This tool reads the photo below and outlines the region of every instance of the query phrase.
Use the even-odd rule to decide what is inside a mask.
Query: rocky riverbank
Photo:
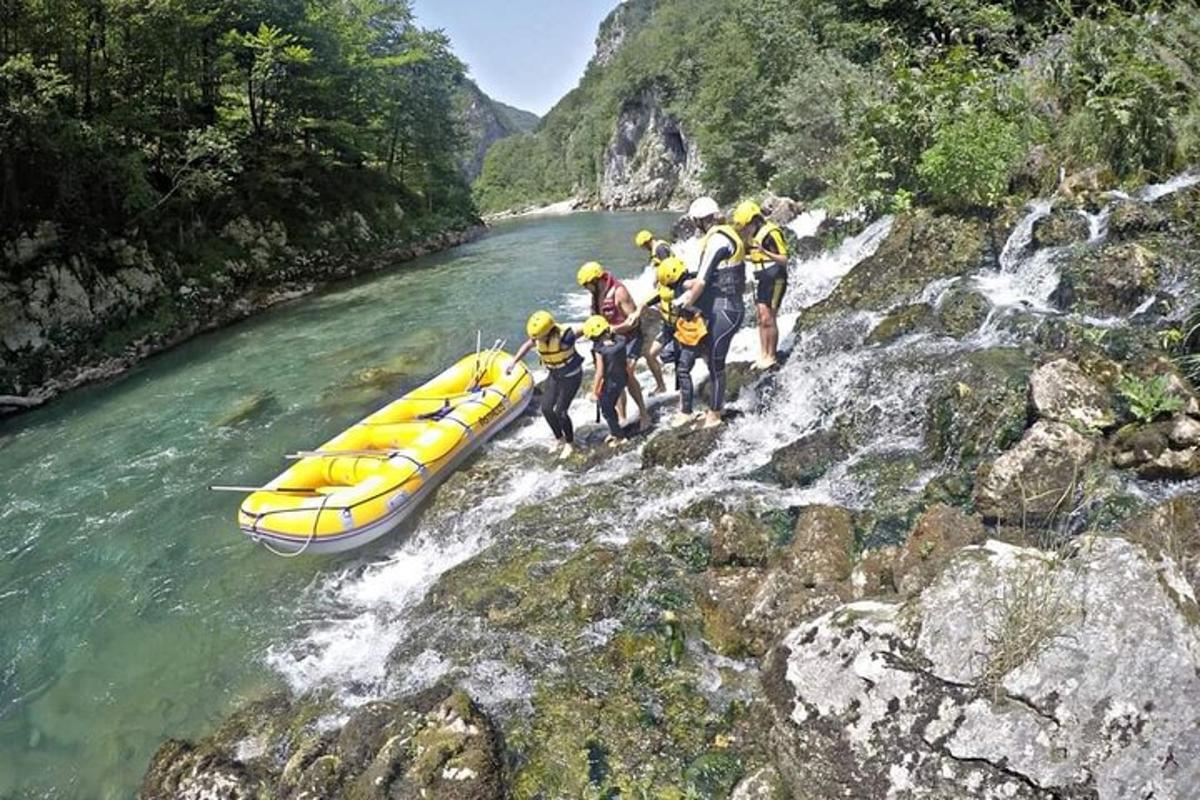
[[[0,416],[37,407],[72,389],[121,375],[142,360],[200,334],[226,326],[275,305],[307,295],[333,282],[380,270],[477,239],[486,229],[477,222],[465,221],[453,229],[398,243],[375,231],[362,215],[353,213],[326,225],[320,233],[327,245],[315,248],[292,243],[283,225],[240,219],[228,225],[214,245],[229,253],[204,271],[182,263],[174,256],[154,255],[145,244],[117,238],[81,254],[58,257],[63,245],[55,228],[49,225],[4,247],[6,277],[0,280]]]
[[[319,676],[320,648],[357,622],[390,645],[381,667],[310,682],[298,696],[260,699],[198,743],[165,743],[146,774],[142,797],[414,797],[991,798],[1191,798],[1200,784],[1200,605],[1200,396],[1167,350],[1200,294],[1199,188],[1184,180],[1133,195],[1056,198],[986,220],[915,210],[796,265],[790,313],[797,319],[788,363],[767,377],[735,366],[736,418],[720,431],[657,431],[643,445],[555,466],[520,442],[498,448],[451,478],[433,500],[422,524],[447,548],[469,535],[474,554],[446,567],[409,601],[379,601],[348,620],[339,598],[374,596],[368,564],[328,585],[331,621],[296,649],[292,662]],[[538,491],[512,489],[517,466],[535,479]]]

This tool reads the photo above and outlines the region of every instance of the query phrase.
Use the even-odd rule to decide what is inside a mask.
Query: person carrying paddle
[[[650,426],[650,418],[635,370],[637,359],[642,356],[643,340],[636,304],[624,284],[596,262],[587,262],[577,272],[577,281],[580,286],[588,290],[591,296],[591,311],[593,316],[601,316],[608,322],[614,333],[622,338],[626,347],[625,363],[627,371],[626,389],[638,408],[640,429],[645,430]],[[622,394],[617,405],[621,420],[627,419],[624,398]]]
[[[583,375],[583,358],[575,348],[577,333],[568,326],[559,326],[549,312],[537,311],[529,317],[526,328],[529,337],[515,353],[513,362],[505,368],[506,376],[534,347],[549,374],[542,396],[541,411],[555,438],[551,453],[557,451],[560,459],[568,458],[574,450],[574,429],[569,414],[569,409],[581,386]]]
[[[624,337],[616,333],[604,316],[594,315],[583,324],[582,334],[592,341],[595,364],[595,374],[592,393],[607,424],[610,432],[605,441],[608,446],[616,447],[627,438],[617,414],[617,402],[624,392],[628,381],[627,363],[628,359],[627,343]]]

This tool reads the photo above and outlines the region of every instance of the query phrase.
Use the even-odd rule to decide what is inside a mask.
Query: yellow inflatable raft
[[[497,350],[465,357],[442,374],[371,415],[312,452],[299,454],[297,463],[243,501],[238,516],[241,531],[281,554],[341,552],[363,545],[394,529],[420,502],[473,451],[523,413],[533,394],[533,377],[523,365],[516,365],[509,376],[503,370],[512,360],[508,354]]]

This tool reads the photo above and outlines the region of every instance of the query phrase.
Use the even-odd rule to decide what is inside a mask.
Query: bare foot
[[[610,435],[605,438],[605,444],[610,448],[616,448],[621,446],[625,441],[615,436]]]
[[[668,393],[668,389],[665,385],[661,385],[656,387],[650,391],[649,396],[654,397],[662,395]]]
[[[723,422],[719,412],[710,411],[705,416],[705,420],[703,426],[705,428],[712,428],[717,427],[723,424]]]
[[[567,443],[563,447],[558,457],[559,460],[564,460],[570,457],[574,452],[573,444]]]
[[[549,453],[553,455],[558,452],[563,445],[563,440],[556,440],[547,447]]]

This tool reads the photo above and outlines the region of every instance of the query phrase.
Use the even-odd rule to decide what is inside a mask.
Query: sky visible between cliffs
[[[542,116],[565,94],[576,85],[592,55],[599,23],[618,5],[617,0],[414,0],[413,7],[421,27],[442,29],[449,35],[456,53],[469,67],[474,80],[490,97]]]

